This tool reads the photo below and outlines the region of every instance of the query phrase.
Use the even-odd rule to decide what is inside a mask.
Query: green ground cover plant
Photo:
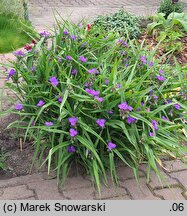
[[[7,79],[11,81],[5,84],[16,94],[18,100],[14,107],[4,113],[5,115],[9,112],[17,114],[21,118],[8,126],[26,130],[24,140],[33,143],[35,150],[33,161],[38,157],[41,163],[48,163],[48,171],[54,168],[59,183],[64,183],[72,163],[80,164],[90,176],[100,193],[101,182],[107,183],[107,172],[109,172],[114,183],[118,183],[118,177],[115,164],[119,161],[132,168],[138,180],[138,166],[143,163],[148,163],[148,176],[151,168],[160,176],[158,166],[163,166],[161,158],[167,156],[175,158],[182,158],[186,153],[187,149],[184,143],[187,141],[187,127],[186,123],[187,115],[187,79],[186,68],[181,67],[176,61],[175,66],[160,63],[162,59],[155,59],[156,49],[152,51],[147,51],[144,45],[123,37],[117,32],[98,32],[98,27],[82,22],[77,25],[64,21],[63,24],[57,21],[57,27],[52,34],[43,31],[32,45],[25,51],[16,51],[17,61],[12,63]]]
[[[105,32],[109,32],[114,31],[112,32],[117,32],[122,36],[127,36],[131,38],[137,38],[139,37],[141,33],[141,29],[140,25],[139,18],[134,15],[124,11],[122,9],[117,12],[113,14],[104,15],[102,16],[98,16],[94,21],[94,25],[104,33]]]
[[[34,35],[32,27],[30,23],[26,21],[21,19],[18,17],[11,14],[0,14],[0,53],[6,53],[17,49],[24,46],[26,44],[30,42],[31,42],[32,38],[30,37]]]

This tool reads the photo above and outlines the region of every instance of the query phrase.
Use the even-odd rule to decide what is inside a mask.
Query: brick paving
[[[157,182],[157,178],[155,174],[151,174],[151,181],[147,182],[146,175],[145,171],[141,171],[141,174],[139,179],[139,183],[137,183],[130,170],[126,167],[121,166],[120,169],[124,176],[122,179],[122,174],[119,182],[119,186],[116,186],[109,180],[108,186],[102,185],[102,190],[101,197],[98,193],[96,188],[92,184],[88,176],[75,175],[68,178],[64,186],[65,187],[58,187],[56,179],[52,178],[46,178],[47,174],[44,172],[26,176],[16,177],[11,179],[5,180],[0,180],[0,200],[13,200],[11,199],[19,200],[23,199],[32,200],[92,200],[96,199],[109,200],[187,200],[187,166],[177,159],[176,161],[167,162],[167,164],[171,163],[175,163],[175,168],[170,172],[166,171],[162,171],[163,175],[167,176],[167,184],[162,186]]]
[[[29,13],[30,19],[37,30],[42,30],[48,27],[52,27],[54,24],[54,12],[58,11],[63,18],[72,20],[72,21],[76,22],[81,19],[85,18],[90,19],[98,15],[115,12],[122,8],[126,11],[131,12],[137,15],[143,16],[147,15],[151,15],[156,12],[157,9],[161,0],[144,0],[140,1],[136,0],[29,0]]]

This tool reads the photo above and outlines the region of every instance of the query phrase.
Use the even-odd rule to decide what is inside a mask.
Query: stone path
[[[34,25],[38,30],[42,30],[46,27],[52,27],[54,23],[54,16],[53,11],[57,10],[64,18],[68,18],[75,22],[83,18],[92,18],[100,14],[111,13],[116,11],[122,8],[127,11],[134,13],[137,15],[148,15],[153,14],[156,10],[161,0],[140,0],[142,1],[134,0],[29,0],[29,9],[30,19]]]
[[[30,16],[29,17],[33,24],[37,30],[41,30],[52,27],[54,23],[54,13],[57,14],[56,11],[57,10],[63,18],[67,19],[67,18],[75,22],[83,18],[90,19],[98,15],[115,12],[122,8],[126,11],[131,12],[137,15],[143,16],[147,15],[151,15],[155,13],[159,5],[162,0],[140,0],[142,1],[134,0],[29,0],[29,12]],[[187,13],[187,0],[182,0],[185,4],[185,10]],[[60,16],[55,15],[58,17]]]
[[[123,200],[187,200],[187,165],[182,163],[182,162],[177,160],[175,161],[166,161],[165,164],[168,170],[167,172],[161,171],[164,178],[162,186],[154,173],[151,173],[151,180],[147,185],[145,174],[145,166],[140,166],[140,173],[139,186],[133,176],[131,169],[123,166],[119,166],[117,169],[119,175],[120,185],[119,187],[115,187],[110,181],[109,183],[109,187],[102,185],[102,193],[101,198],[98,194],[96,188],[94,188],[91,182],[87,176],[74,176],[68,179],[67,180],[65,186],[62,188],[58,188],[56,183],[56,179],[52,179],[50,180],[46,173],[41,173],[19,177],[14,178],[7,180],[0,180],[0,200],[12,200],[10,199],[25,200],[29,199],[32,200],[90,200],[96,199]]]

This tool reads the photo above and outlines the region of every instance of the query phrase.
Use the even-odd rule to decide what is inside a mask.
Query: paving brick
[[[187,163],[184,163],[180,160],[175,160],[171,161],[164,161],[164,165],[168,172],[174,172],[183,170],[187,170]]]
[[[174,173],[171,173],[170,176],[179,180],[180,182],[186,189],[187,191],[187,169],[186,171],[182,171]]]
[[[111,179],[109,179],[108,186],[105,186],[103,183],[101,186],[101,195],[99,195],[96,191],[96,199],[106,199],[114,197],[123,196],[127,195],[127,193],[126,189],[122,188],[117,186],[112,183]]]
[[[27,184],[29,189],[31,189],[35,191],[36,195],[39,200],[64,200],[63,194],[59,193],[59,192],[57,184],[57,180],[55,179],[53,180],[46,180],[38,182],[30,183]]]
[[[75,200],[93,200],[94,198],[94,188],[90,188],[92,187],[88,188],[82,188],[73,190],[63,191],[64,196],[68,199]]]
[[[27,189],[26,185],[20,185],[22,186],[18,186],[12,187],[4,188],[3,193],[0,197],[0,200],[11,200],[16,199],[14,200],[19,199],[25,199],[25,198],[34,196],[34,195],[33,191]]]
[[[154,191],[156,195],[162,196],[165,200],[185,200],[184,196],[182,194],[183,191],[179,188],[166,188],[164,189],[156,190]]]
[[[120,185],[126,188],[129,193],[132,197],[133,199],[138,200],[158,200],[159,198],[154,196],[151,192],[149,188],[148,188],[146,184],[146,180],[145,178],[141,178],[140,177],[139,182],[138,184],[135,179],[127,180],[120,183]]]
[[[134,174],[132,169],[128,167],[122,166],[121,166],[117,168],[117,174],[120,180],[123,180],[130,179],[134,178]],[[139,171],[139,177],[143,177],[146,175],[141,171]]]
[[[164,172],[162,170],[158,170],[160,171],[161,178],[161,182],[153,170],[152,172],[151,170],[150,175],[149,186],[153,189],[159,189],[164,187],[168,187],[172,185],[177,185],[178,183],[177,181],[169,176]],[[140,169],[146,173],[147,171],[147,165],[142,165],[141,164]]]
[[[72,190],[84,187],[91,187],[91,182],[88,180],[82,178],[84,177],[78,176],[76,177],[71,177],[67,179],[64,185],[63,190]]]
[[[106,199],[107,200],[131,200],[130,196],[126,195],[123,196],[115,197],[114,197]]]

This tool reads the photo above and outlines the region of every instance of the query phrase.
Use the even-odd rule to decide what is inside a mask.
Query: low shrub
[[[140,36],[141,32],[141,30],[139,20],[136,16],[124,11],[124,10],[121,9],[121,10],[113,14],[99,16],[94,20],[94,24],[96,27],[104,32],[117,32],[122,36],[123,36],[127,37],[127,35],[128,33],[128,37],[132,38],[137,38]]]
[[[165,18],[167,18],[172,12],[176,12],[180,13],[184,11],[184,4],[178,0],[163,0],[160,4],[159,8],[158,9],[158,13],[163,13],[165,14]]]
[[[117,184],[118,180],[116,164],[119,160],[133,169],[135,176],[138,177],[138,168],[141,163],[148,163],[149,168],[154,170],[159,175],[159,165],[163,167],[161,156],[182,157],[187,151],[185,144],[187,129],[186,123],[187,113],[186,99],[187,95],[186,80],[186,71],[178,65],[172,67],[166,64],[161,66],[154,56],[156,51],[148,52],[143,46],[131,41],[126,41],[114,33],[100,33],[96,36],[98,29],[94,26],[87,25],[83,23],[77,25],[66,22],[62,24],[58,23],[53,35],[43,31],[40,36],[27,52],[17,51],[17,61],[12,63],[12,67],[7,78],[12,82],[7,82],[6,86],[13,90],[17,96],[18,100],[11,112],[20,116],[20,120],[13,122],[10,126],[25,129],[25,140],[30,140],[34,143],[35,151],[33,161],[38,157],[41,161],[45,155],[44,163],[48,162],[48,170],[50,170],[52,162],[59,181],[63,183],[73,162],[82,166],[87,171],[100,192],[100,181],[107,183],[107,172],[110,172],[112,180]]]

